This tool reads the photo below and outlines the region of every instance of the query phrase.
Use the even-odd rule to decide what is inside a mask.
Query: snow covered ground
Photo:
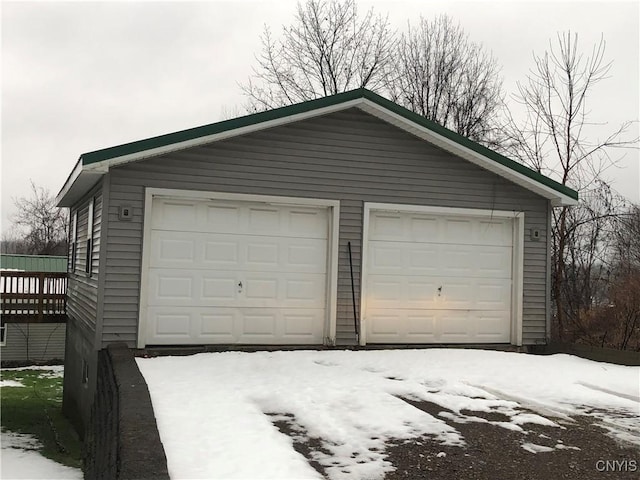
[[[0,479],[46,479],[53,480],[62,479],[67,480],[82,479],[83,475],[81,470],[62,465],[43,456],[37,451],[40,447],[38,441],[31,436],[2,431],[1,436]]]
[[[71,480],[84,478],[81,470],[60,464],[43,456],[39,452],[41,445],[35,437],[7,431],[3,428],[0,434],[0,479],[45,479],[54,480],[58,479]],[[29,367],[9,368],[3,369],[3,371],[35,370],[41,371],[40,378],[62,378],[64,374],[64,366],[27,366]],[[16,380],[0,380],[0,387],[26,387],[23,383]]]
[[[323,448],[313,454],[332,479],[381,478],[394,467],[385,458],[385,444],[392,439],[412,439],[427,435],[444,445],[465,446],[465,440],[459,432],[443,420],[448,416],[460,421],[489,421],[466,412],[500,412],[511,420],[490,423],[521,432],[525,423],[536,423],[564,428],[557,422],[567,421],[574,413],[597,416],[619,438],[640,443],[640,427],[637,421],[640,410],[640,368],[594,362],[567,355],[539,356],[503,352],[456,349],[429,349],[424,350],[243,352],[209,353],[183,357],[164,357],[136,360],[148,384],[171,478],[259,478],[263,479],[322,478],[293,447],[292,439],[279,431],[273,422],[281,419],[293,424],[299,435],[320,440]],[[432,402],[452,411],[435,417],[406,403],[402,398]],[[522,449],[542,455],[550,449],[527,442],[522,444]]]

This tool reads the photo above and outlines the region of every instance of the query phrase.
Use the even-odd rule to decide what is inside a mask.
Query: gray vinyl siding
[[[71,209],[71,219],[76,212],[77,214],[76,259],[74,268],[69,270],[67,293],[67,314],[80,322],[91,331],[95,332],[97,319],[98,289],[99,267],[101,244],[102,216],[102,191],[101,186],[97,186],[78,204]],[[92,237],[91,274],[86,273],[87,257],[88,219],[89,203],[93,198],[94,202]],[[71,245],[69,255],[72,253]]]
[[[345,111],[299,122],[112,168],[110,174],[107,251],[102,343],[126,340],[132,347],[136,342],[138,317],[145,187],[331,199],[340,201],[340,222],[337,320],[337,339],[339,344],[355,343],[350,270],[347,244],[351,241],[357,301],[359,303],[363,202],[374,202],[517,211],[525,211],[524,288],[524,343],[529,344],[544,342],[546,324],[547,218],[549,205],[547,200],[357,109]],[[133,207],[134,217],[131,221],[118,221],[118,208],[121,204]],[[540,230],[540,241],[530,241],[529,233],[532,228]]]
[[[63,360],[65,353],[65,335],[66,327],[64,323],[48,323],[44,324],[32,323],[7,323],[6,344],[0,347],[0,357],[3,362],[10,361],[21,361],[46,362],[54,360]]]

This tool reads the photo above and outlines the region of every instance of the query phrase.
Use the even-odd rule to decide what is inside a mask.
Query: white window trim
[[[86,261],[85,268],[85,272],[87,276],[92,276],[92,265],[93,243],[94,214],[94,204],[95,200],[92,196],[88,204],[87,221],[87,232],[86,247],[87,249],[85,255],[86,255],[85,260]]]
[[[71,273],[74,273],[76,270],[77,244],[77,238],[78,216],[78,212],[79,211],[75,210],[72,218],[71,229],[71,256],[72,254],[71,263]]]
[[[164,197],[211,200],[219,200],[264,203],[272,205],[306,206],[325,207],[330,209],[329,221],[327,260],[327,276],[326,315],[324,331],[324,344],[329,345],[335,345],[336,337],[337,302],[337,280],[338,274],[340,201],[324,199],[229,193],[157,188],[146,187],[145,192],[142,247],[142,258],[139,317],[138,324],[137,348],[144,348],[146,344],[146,333],[149,279],[149,269],[151,252],[149,246],[151,235],[152,214],[153,198]]]
[[[0,346],[6,346],[7,342],[8,329],[8,325],[6,322],[0,329],[4,330],[4,335],[2,339],[0,336]]]
[[[87,239],[92,239],[93,235],[94,219],[94,198],[91,198],[91,199],[88,205],[87,231]]]
[[[522,325],[523,307],[524,226],[525,212],[445,207],[378,203],[364,202],[363,223],[361,267],[360,316],[360,330],[359,345],[366,346],[366,336],[367,320],[365,316],[367,295],[366,288],[369,228],[370,217],[371,211],[400,212],[433,214],[451,216],[462,216],[504,218],[513,219],[512,288],[510,344],[521,346],[523,331]]]

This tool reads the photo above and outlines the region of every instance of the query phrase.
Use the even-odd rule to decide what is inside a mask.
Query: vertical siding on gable
[[[102,191],[101,186],[97,186],[75,206],[71,210],[71,218],[77,212],[78,219],[76,247],[76,259],[75,268],[68,273],[67,302],[67,313],[91,331],[95,332],[97,316],[99,265],[101,242],[102,218]],[[92,233],[93,239],[92,256],[91,254],[92,269],[90,275],[86,273],[86,269],[88,210],[89,201],[94,198],[94,219]]]
[[[517,211],[525,211],[524,288],[524,344],[544,342],[546,324],[547,200],[361,111],[352,109],[243,136],[113,168],[110,172],[107,245],[106,250],[103,344],[118,340],[135,345],[137,337],[144,202],[144,188],[149,187],[328,199],[341,201],[338,280],[337,339],[339,344],[353,344],[355,339],[348,242],[351,242],[357,302],[359,306],[363,202],[374,202]],[[134,218],[129,221],[118,221],[118,206],[133,206]],[[531,241],[529,233],[532,228],[540,230],[540,241]]]

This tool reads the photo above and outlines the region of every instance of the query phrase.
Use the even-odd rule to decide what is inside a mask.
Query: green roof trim
[[[295,104],[219,122],[128,143],[87,153],[81,155],[82,165],[87,165],[118,157],[132,154],[216,134],[291,116],[365,97],[364,92],[372,93],[365,89],[358,89],[343,93]]]
[[[142,152],[229,131],[291,116],[363,98],[368,100],[389,111],[396,114],[413,123],[423,127],[531,179],[575,200],[578,200],[578,192],[550,178],[448,129],[413,112],[365,88],[361,88],[342,93],[232,119],[132,142],[83,154],[79,157],[84,166],[115,158]]]

